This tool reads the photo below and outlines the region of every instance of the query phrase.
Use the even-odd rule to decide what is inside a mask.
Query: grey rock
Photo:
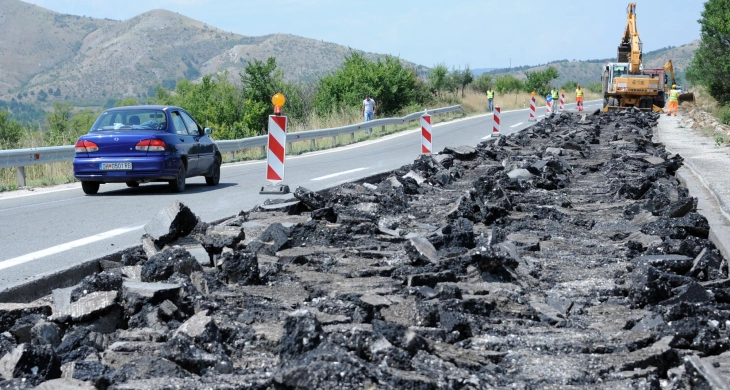
[[[174,201],[158,212],[152,220],[143,227],[146,232],[154,242],[157,247],[162,247],[166,244],[170,243],[181,237],[188,235],[195,227],[199,221],[193,212],[185,205],[178,201]]]
[[[59,346],[61,342],[61,330],[55,323],[41,322],[33,326],[31,330],[31,343],[35,345],[50,345],[55,348]]]
[[[189,276],[193,271],[202,271],[202,266],[192,256],[187,250],[178,247],[167,248],[156,254],[146,261],[142,267],[141,273],[141,277],[144,282],[154,282],[166,280],[175,272]]]
[[[184,334],[197,342],[204,343],[210,343],[215,341],[219,341],[220,338],[219,329],[214,319],[208,316],[203,312],[201,312],[196,314],[182,324],[176,331],[174,335]]]
[[[45,316],[51,315],[52,310],[50,306],[46,304],[32,303],[0,303],[0,333],[6,332],[10,330],[17,320],[28,315],[37,314]]]
[[[436,264],[439,262],[439,256],[435,248],[427,239],[420,237],[414,237],[409,240],[406,249],[407,252],[412,261],[424,261],[429,263]]]
[[[75,379],[65,378],[58,378],[60,379],[55,379],[44,382],[34,388],[37,390],[94,390],[98,388],[91,384],[87,382]]]
[[[516,179],[529,180],[535,177],[529,170],[521,168],[517,169],[514,169],[507,173],[508,177],[512,179]]]
[[[125,281],[123,284],[123,288],[126,294],[134,294],[149,298],[159,299],[161,300],[166,298],[172,300],[176,300],[179,295],[182,286],[180,284],[170,283],[153,283],[129,281]]]
[[[456,282],[456,275],[451,271],[442,271],[444,272],[432,273],[426,273],[410,275],[408,277],[406,283],[408,287],[427,286],[433,288],[439,283],[450,282]]]
[[[0,359],[0,376],[8,380],[15,378],[23,378],[27,380],[35,386],[46,380],[55,379],[61,377],[61,360],[56,354],[51,346],[45,345],[20,344],[11,352]]]
[[[83,321],[99,315],[117,305],[118,291],[101,291],[99,292],[94,292],[82,297],[77,301],[70,304],[53,313],[53,320],[61,322],[68,320],[76,322]]]

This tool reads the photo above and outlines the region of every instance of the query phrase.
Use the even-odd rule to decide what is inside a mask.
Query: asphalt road
[[[259,190],[266,183],[264,161],[224,164],[220,184],[216,187],[207,187],[203,178],[188,179],[186,192],[179,194],[168,193],[164,183],[144,184],[137,188],[128,188],[123,184],[103,184],[98,195],[88,196],[83,193],[78,183],[70,185],[30,192],[22,191],[0,194],[0,290],[10,287],[41,276],[139,244],[144,225],[161,209],[176,199],[185,204],[204,221],[212,221],[232,216],[243,210],[248,210],[268,199],[283,195],[260,195]],[[377,140],[362,142],[334,149],[287,157],[284,183],[294,190],[298,185],[315,191],[378,173],[391,170],[412,162],[420,153],[420,129],[397,133]],[[491,113],[433,125],[433,151],[439,151],[447,146],[474,145],[491,136],[493,119]],[[501,133],[510,134],[530,126],[528,109],[501,113]],[[586,113],[601,107],[601,101],[585,102]],[[544,118],[545,108],[537,108],[538,120]],[[575,105],[566,105],[566,109],[573,110]]]

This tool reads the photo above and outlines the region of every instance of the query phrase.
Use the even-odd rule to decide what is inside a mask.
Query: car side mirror
[[[211,128],[207,127],[204,129],[204,133],[207,135],[213,134],[211,133],[213,132]]]

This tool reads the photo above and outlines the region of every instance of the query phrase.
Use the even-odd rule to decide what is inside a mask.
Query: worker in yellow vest
[[[553,88],[551,91],[552,100],[551,113],[556,113],[559,103],[559,93],[557,89]]]
[[[674,111],[674,116],[677,116],[678,108],[678,102],[679,92],[676,88],[676,85],[673,84],[669,94],[669,107],[667,113],[668,116],[670,116],[672,112],[673,109]]]
[[[580,84],[577,84],[577,88],[575,92],[576,96],[576,104],[579,112],[584,110],[583,103],[583,98],[584,92]]]
[[[491,112],[492,112],[494,107],[493,102],[494,96],[494,92],[491,88],[491,86],[489,86],[487,92],[486,92],[488,100],[488,111]]]

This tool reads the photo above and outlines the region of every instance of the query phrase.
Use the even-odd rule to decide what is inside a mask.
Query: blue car
[[[208,186],[218,186],[220,179],[221,155],[215,142],[209,136],[212,132],[210,128],[203,129],[183,108],[167,106],[129,106],[109,109],[101,113],[88,133],[80,137],[75,146],[75,156],[73,162],[74,175],[81,183],[85,194],[96,194],[103,183],[125,183],[130,187],[137,187],[140,183],[153,182],[168,182],[170,189],[174,192],[184,192],[187,177],[204,176]]]

